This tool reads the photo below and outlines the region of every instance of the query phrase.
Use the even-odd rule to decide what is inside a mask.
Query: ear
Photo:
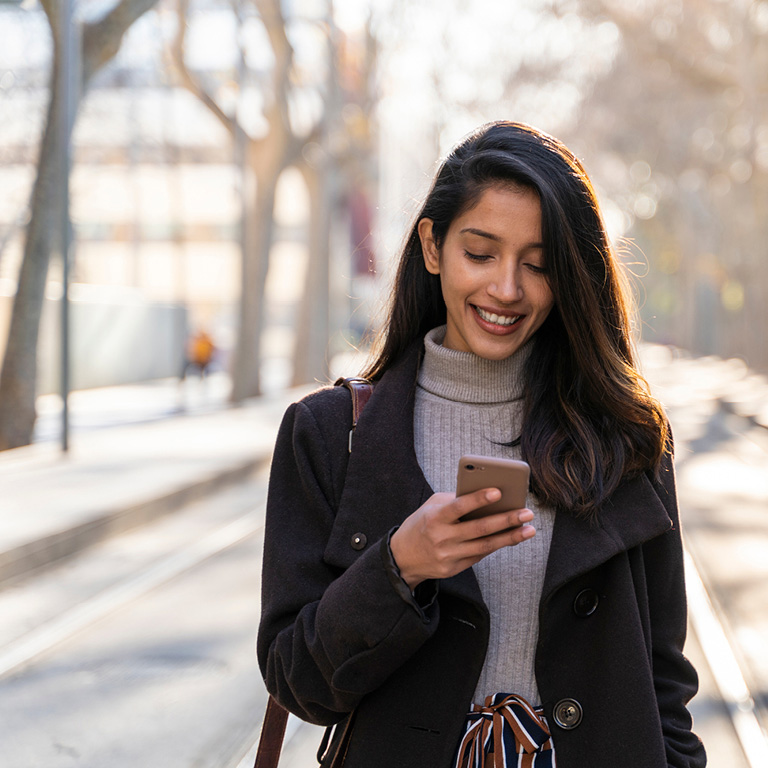
[[[418,232],[421,244],[425,266],[428,272],[434,275],[440,274],[440,255],[433,236],[433,220],[426,218],[422,218],[418,223]]]

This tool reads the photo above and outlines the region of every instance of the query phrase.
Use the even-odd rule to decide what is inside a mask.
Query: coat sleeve
[[[257,643],[258,661],[268,689],[281,705],[307,721],[328,726],[352,711],[363,697],[377,688],[425,643],[436,629],[438,610],[436,600],[424,608],[402,591],[402,583],[391,558],[387,536],[367,547],[345,571],[324,561],[324,552],[332,529],[346,469],[346,431],[349,427],[349,398],[340,399],[340,393],[326,390],[323,402],[339,412],[331,418],[317,405],[314,409],[304,402],[292,405],[286,413],[277,438],[268,491],[262,583],[262,612]]]
[[[693,667],[683,654],[687,625],[687,614],[683,554],[672,456],[668,453],[664,460],[658,481],[651,480],[674,525],[669,532],[652,540],[644,545],[650,614],[653,676],[669,768],[702,768],[707,764],[703,745],[692,729],[692,719],[686,706],[698,689],[698,677]]]

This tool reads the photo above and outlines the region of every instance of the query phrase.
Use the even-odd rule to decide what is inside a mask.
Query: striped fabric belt
[[[504,693],[498,693],[485,699],[485,706],[475,705],[472,712],[467,715],[467,728],[457,754],[456,768],[556,768],[555,755],[549,729],[541,707],[535,708],[522,697]]]

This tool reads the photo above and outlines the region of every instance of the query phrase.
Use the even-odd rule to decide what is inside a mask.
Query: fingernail
[[[527,525],[523,527],[521,534],[523,539],[527,539],[533,537],[535,534],[535,529],[531,525]]]
[[[519,514],[519,522],[527,522],[533,519],[534,515],[532,511],[527,510]]]
[[[486,494],[486,499],[491,502],[499,500],[501,497],[501,492],[497,489],[490,489]]]

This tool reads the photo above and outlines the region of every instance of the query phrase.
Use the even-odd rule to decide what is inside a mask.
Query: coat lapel
[[[623,482],[606,503],[597,522],[591,522],[565,512],[559,512],[556,516],[542,596],[542,603],[546,602],[560,587],[577,577],[597,567],[619,553],[640,545],[670,530],[672,522],[664,506],[652,486],[647,476],[644,474],[636,478]]]
[[[340,510],[353,509],[357,515],[367,509],[366,517],[379,534],[385,533],[422,504],[433,493],[419,466],[414,449],[413,418],[416,382],[420,357],[421,344],[413,344],[405,355],[376,385],[372,396],[362,413],[354,434]]]

